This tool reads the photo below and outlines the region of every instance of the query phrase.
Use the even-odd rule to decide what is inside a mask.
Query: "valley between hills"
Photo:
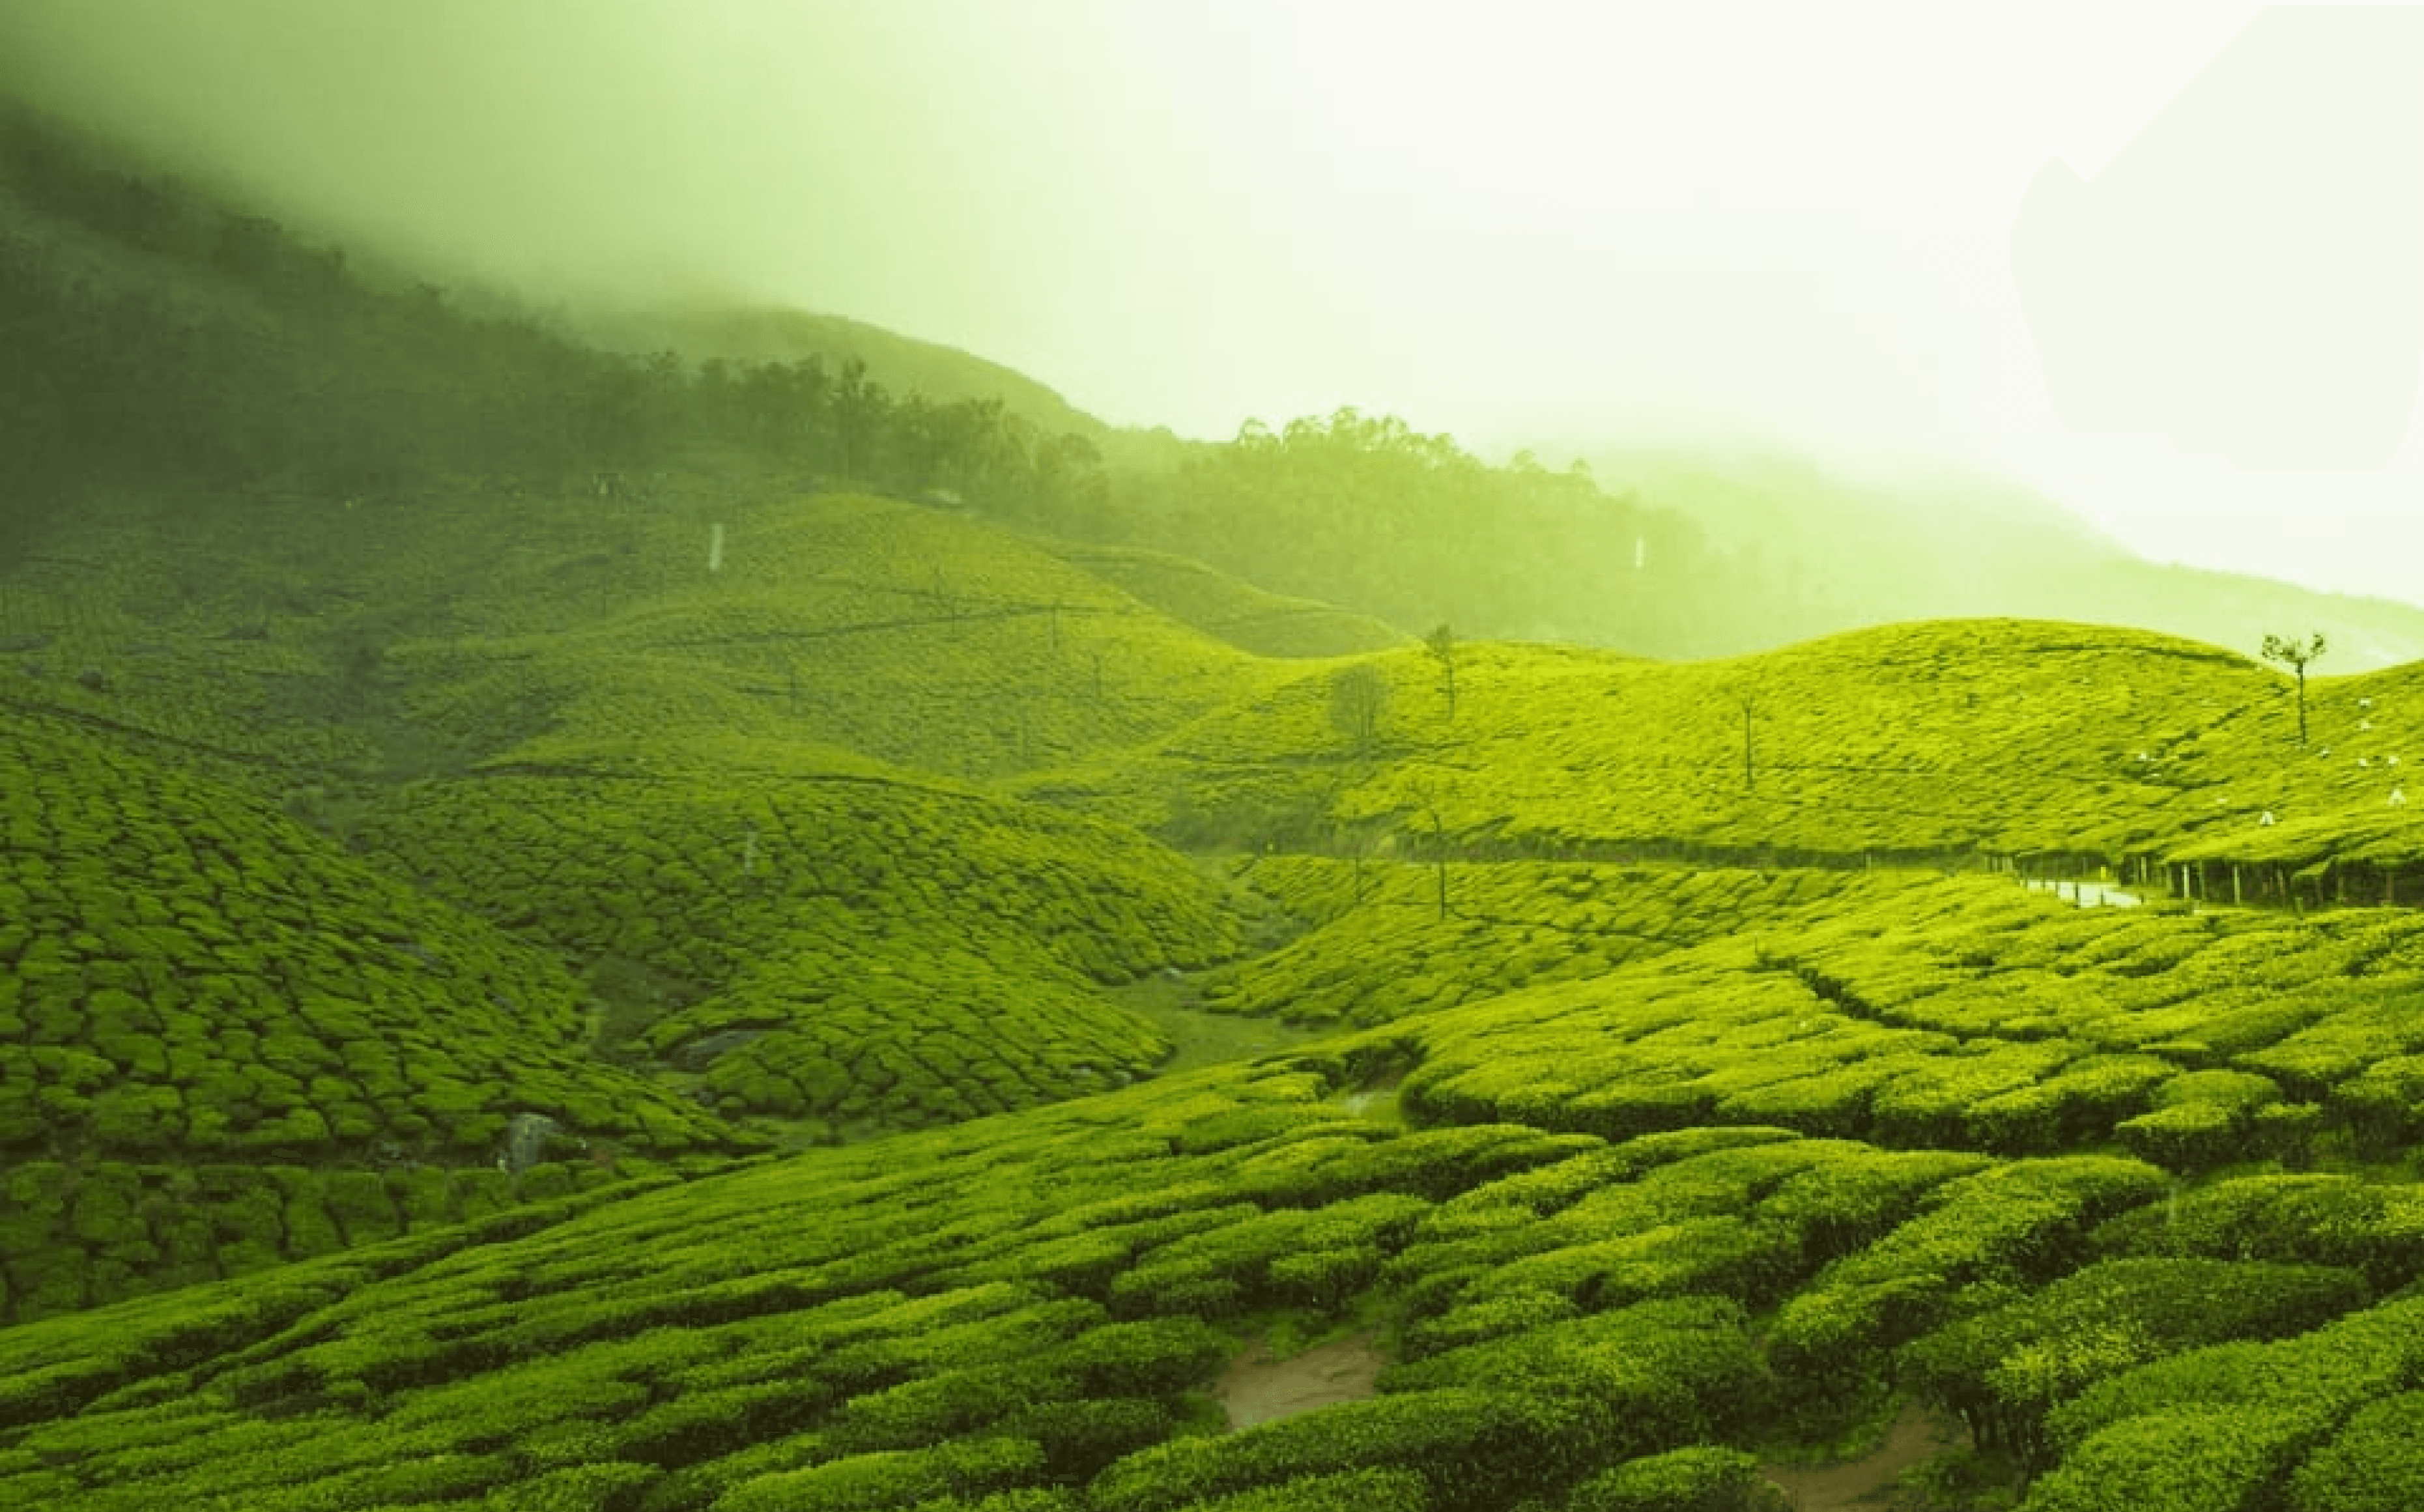
[[[1211,444],[1103,426],[1019,374],[840,320],[747,310],[585,335],[509,300],[321,245],[11,106],[0,132],[0,1506],[88,1512],[2413,1512],[2424,1490],[2424,832],[2423,611],[2137,562],[2042,502],[1953,486],[1889,508],[1774,458],[1728,482],[1687,456],[1635,489],[1462,449],[1351,408]],[[2247,652],[2327,630],[2336,659],[2291,674]],[[1992,565],[2008,597],[1947,617],[1947,583]]]
[[[1566,645],[1417,641],[1178,562],[1029,536],[949,506],[701,469],[639,501],[436,499],[374,507],[265,500],[173,517],[133,497],[51,528],[4,585],[0,1137],[8,1145],[0,1500],[20,1506],[786,1508],[1683,1508],[1782,1505],[1762,1468],[1856,1453],[1908,1403],[1958,1430],[1902,1488],[1905,1506],[2375,1508],[2413,1487],[2423,1380],[2423,877],[2401,783],[2424,703],[2414,666],[2310,682],[2304,745],[2288,677],[2226,650],[2151,634],[2026,620],[1907,623],[1730,660],[1662,663]],[[1232,1432],[1209,1392],[1233,1358],[1354,1336],[1380,1367],[1364,1394]],[[2102,876],[2139,906],[2077,907],[2027,878]]]

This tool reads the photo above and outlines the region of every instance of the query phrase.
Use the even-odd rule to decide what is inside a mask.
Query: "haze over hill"
[[[1847,475],[1775,446],[1635,450],[1555,472],[1524,454],[1491,468],[1452,438],[1345,407],[1211,444],[1108,426],[1030,377],[966,354],[843,319],[776,310],[614,310],[575,323],[474,288],[458,293],[216,200],[36,116],[9,123],[8,238],[20,413],[51,417],[27,428],[7,520],[17,528],[73,506],[80,491],[132,477],[392,498],[476,473],[514,488],[537,477],[658,472],[703,445],[728,447],[908,494],[949,498],[1064,537],[1194,557],[1284,596],[1420,631],[1443,622],[1472,635],[1575,641],[1656,655],[1728,655],[1863,625],[1954,613],[2052,616],[2158,628],[2251,649],[2268,632],[2325,633],[2336,666],[2356,671],[2424,654],[2424,610],[2143,564],[2046,500],[1957,469]]]
[[[2409,598],[2424,511],[2415,412],[2424,349],[2414,157],[2424,28],[2405,7],[2063,6],[1998,10],[1899,5],[1591,12],[1548,3],[1415,22],[1353,0],[1177,9],[1084,0],[990,8],[935,0],[868,9],[615,0],[569,24],[545,8],[450,3],[408,12],[265,0],[212,5],[27,0],[0,10],[0,69],[14,88],[358,247],[381,247],[452,283],[467,268],[538,301],[822,310],[975,352],[1036,376],[1110,421],[1213,439],[1350,403],[1503,456],[1526,445],[1559,459],[1630,436],[1779,438],[1838,467],[1920,455],[2027,480],[2146,557]]]
[[[198,132],[182,179],[156,153],[0,101],[0,1508],[125,1512],[2414,1512],[2424,1485],[2424,804],[2408,796],[2424,736],[2423,610],[2140,561],[2079,516],[1968,470],[1821,462],[1778,443],[1577,445],[1595,461],[1495,460],[1392,413],[1330,403],[1208,442],[1115,427],[1012,366],[722,283],[610,302],[603,276],[516,294],[431,249],[428,196],[375,153],[339,195]],[[130,131],[234,49],[264,95],[344,82],[267,66],[388,32],[401,11],[264,8],[201,24],[193,72],[123,95]],[[443,4],[412,11],[385,89],[511,74],[482,44],[593,13]],[[735,226],[799,227],[783,202],[643,228],[566,187],[591,271]],[[533,107],[592,96],[644,170],[662,110],[710,144],[739,119],[649,103],[559,56]],[[798,38],[793,9],[593,12],[628,62],[651,37]],[[0,20],[87,84],[116,43],[40,0]],[[857,128],[915,119],[930,97],[875,89],[805,103]],[[332,131],[287,162],[327,168],[369,138]],[[1025,8],[982,6],[948,44],[978,46]],[[521,199],[466,231],[551,224]],[[160,8],[153,50],[209,11]],[[437,142],[488,118],[428,116]]]

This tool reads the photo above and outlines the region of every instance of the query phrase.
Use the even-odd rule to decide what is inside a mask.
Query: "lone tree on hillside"
[[[1755,769],[1754,721],[1761,708],[1762,696],[1757,687],[1742,686],[1730,691],[1729,697],[1740,712],[1742,724],[1742,761],[1746,792],[1756,792]]]
[[[1379,667],[1367,661],[1344,669],[1332,682],[1331,713],[1333,724],[1351,740],[1359,755],[1370,753],[1389,697],[1388,682]]]
[[[1456,669],[1459,645],[1449,624],[1443,622],[1425,640],[1426,650],[1440,664],[1446,705],[1446,719],[1453,722],[1457,700]]]
[[[2304,641],[2268,634],[2263,641],[2261,654],[2265,660],[2288,666],[2295,675],[2300,744],[2307,744],[2307,716],[2304,689],[2306,665],[2325,653],[2326,637],[2319,630]]]

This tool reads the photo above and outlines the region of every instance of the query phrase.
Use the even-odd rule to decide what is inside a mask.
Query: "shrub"
[[[1152,1250],[1110,1284],[1109,1299],[1114,1311],[1129,1316],[1190,1313],[1202,1316],[1222,1316],[1254,1301],[1304,1302],[1332,1307],[1376,1274],[1384,1251],[1402,1244],[1429,1204],[1421,1198],[1381,1191],[1312,1210],[1280,1209],[1184,1237]]]
[[[2253,1406],[2190,1406],[2134,1418],[2098,1434],[2031,1488],[2021,1512],[2241,1512],[2277,1473],[2287,1454],[2311,1427],[2298,1414]]]
[[[1106,1324],[1076,1335],[1044,1357],[1044,1368],[1072,1380],[1080,1393],[1109,1396],[1166,1397],[1203,1382],[1216,1372],[1235,1348],[1229,1336],[1196,1318],[1181,1317]]]
[[[1578,1473],[1615,1458],[1653,1453],[1714,1437],[1761,1409],[1766,1377],[1739,1305],[1723,1297],[1691,1297],[1648,1302],[1447,1351],[1390,1368],[1380,1379],[1383,1391],[1476,1388],[1511,1396],[1545,1399],[1542,1419],[1559,1424],[1562,1459],[1543,1455],[1544,1471]]]
[[[2126,1120],[2115,1126],[2115,1132],[2132,1154],[2175,1171],[2189,1172],[2204,1170],[2241,1156],[2253,1113],[2242,1107],[2217,1102],[2189,1101],[2163,1107]]]
[[[1026,1482],[1042,1471],[1045,1456],[1034,1441],[1009,1438],[983,1438],[959,1440],[918,1450],[879,1452],[835,1459],[803,1469],[774,1472],[744,1481],[716,1499],[712,1512],[869,1512],[947,1496],[966,1497]]]
[[[2288,1488],[2289,1512],[2412,1512],[2424,1505],[2424,1392],[2409,1392],[2361,1407],[2332,1440],[2313,1454],[2292,1477]]]
[[[2424,1054],[2384,1058],[2367,1066],[2363,1072],[2335,1088],[2328,1102],[2332,1112],[2354,1133],[2359,1149],[2373,1155],[2390,1155],[2424,1136]]]
[[[1438,1316],[1411,1323],[1405,1331],[1405,1352],[1407,1359],[1417,1359],[1574,1319],[1581,1314],[1571,1299],[1564,1295],[1539,1289],[1508,1289],[1449,1310]]]
[[[1931,1206],[1865,1249],[1838,1263],[1780,1309],[1770,1336],[1778,1368],[1810,1383],[1836,1380],[1872,1369],[1874,1350],[1896,1346],[1938,1325],[1953,1294],[1974,1283],[2036,1285],[2071,1267],[2089,1228],[2121,1207],[2152,1200],[2166,1185],[2161,1172],[2136,1161],[2084,1156],[2016,1162],[1946,1183],[1930,1197]]]
[[[2424,1297],[2410,1297],[2348,1315],[2313,1332],[2269,1344],[2236,1343],[2205,1347],[2143,1366],[2100,1383],[2056,1409],[2048,1418],[2049,1437],[2057,1448],[2076,1449],[2137,1418],[2190,1408],[2249,1409],[2288,1415],[2308,1435],[2320,1434],[2360,1403],[2396,1393],[2424,1370]]]
[[[1060,1383],[1021,1366],[1006,1364],[944,1371],[850,1400],[831,1418],[823,1437],[837,1454],[916,1447],[981,1431],[1036,1398],[1059,1395]]]
[[[1539,1484],[1549,1457],[1567,1448],[1527,1405],[1500,1393],[1454,1388],[1391,1394],[1341,1404],[1216,1438],[1182,1438],[1141,1450],[1109,1466],[1092,1486],[1092,1512],[1165,1512],[1206,1500],[1298,1479],[1382,1470],[1420,1476],[1437,1512],[1474,1512],[1502,1504],[1510,1489]]]
[[[2248,1263],[2138,1260],[2108,1262],[2084,1268],[2032,1296],[1948,1326],[1906,1347],[1899,1360],[1902,1374],[1928,1397],[1963,1417],[1977,1447],[2008,1451],[2027,1473],[2049,1460],[2045,1420],[2053,1407],[2096,1382],[2163,1355],[2241,1337],[2275,1337],[2312,1328],[2365,1301],[2363,1278],[2349,1270]]]
[[[1758,1456],[1739,1450],[1698,1445],[1632,1460],[1594,1475],[1574,1488],[1563,1503],[1563,1512],[1786,1512],[1790,1505],[1786,1492],[1760,1475]]]
[[[671,1467],[694,1464],[739,1451],[749,1444],[777,1439],[805,1429],[821,1417],[830,1403],[832,1393],[814,1383],[785,1380],[685,1392],[637,1411],[615,1426],[613,1452],[619,1457]]]
[[[1193,1504],[1188,1512],[1424,1512],[1429,1503],[1427,1485],[1420,1475],[1403,1470],[1371,1469],[1326,1475],[1307,1476]]]
[[[653,1483],[658,1472],[650,1466],[607,1461],[564,1467],[518,1483],[496,1488],[477,1505],[494,1512],[617,1512],[630,1504],[630,1493]]]
[[[2114,1218],[2096,1232],[2095,1243],[2107,1253],[2200,1256],[2343,1265],[2360,1269],[2378,1293],[2396,1291],[2424,1273],[2424,1186],[2362,1183],[2351,1177],[2323,1174],[2282,1174],[2228,1179]]]
[[[997,1424],[1004,1435],[1034,1440],[1044,1452],[1045,1473],[1054,1479],[1074,1484],[1089,1480],[1113,1460],[1167,1438],[1173,1428],[1173,1413],[1161,1402],[1149,1399],[1075,1396],[1036,1402],[1007,1416]]]

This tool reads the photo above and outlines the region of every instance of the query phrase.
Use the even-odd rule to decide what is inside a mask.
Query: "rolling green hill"
[[[825,493],[720,502],[717,563],[678,501],[647,512],[529,499],[508,513],[459,499],[421,511],[263,512],[263,543],[165,524],[142,546],[136,521],[99,521],[9,599],[34,633],[0,682],[37,727],[191,762],[278,804],[387,874],[508,927],[556,963],[560,995],[586,991],[610,1022],[603,1047],[645,1060],[730,1115],[777,1115],[792,1139],[969,1116],[1147,1074],[1173,1046],[1104,991],[1165,967],[1204,965],[1236,950],[1239,928],[1217,883],[1138,833],[997,795],[962,778],[1120,746],[1170,727],[1275,673],[981,520],[901,501]],[[44,573],[72,562],[73,607]]]
[[[2334,1170],[2411,1146],[2414,1111],[2349,1049],[2418,1042],[2414,1018],[2386,1009],[2417,984],[2414,918],[2349,915],[2337,925],[2074,909],[2002,883],[1971,880],[1876,899],[1780,953],[1738,942],[1410,1021],[1322,1049],[636,1195],[519,1237],[469,1236],[441,1257],[383,1249],[2,1334],[0,1492],[64,1508],[175,1499],[255,1506],[1176,1507],[1400,1505],[1597,1507],[1619,1486],[1666,1485],[1670,1507],[1730,1484],[1747,1495],[1763,1444],[1899,1385],[1970,1421],[1981,1446],[2040,1467],[2026,1508],[2091,1507],[2097,1476],[2177,1481],[2167,1506],[2244,1506],[2268,1485],[2299,1488],[2298,1507],[2352,1506],[2334,1486],[2396,1462],[2396,1392],[2420,1369],[2418,1186]],[[1207,1432],[1205,1397],[1237,1332],[1361,1324],[1390,1341],[1378,1395],[1233,1434]],[[2200,982],[2259,959],[2282,1006],[2201,1013]],[[2042,974],[2045,1014],[1979,995],[2013,972]]]
[[[28,1131],[56,1138],[62,1097],[94,1104],[88,1145],[28,1147],[3,1193],[14,1327],[0,1329],[0,1495],[46,1505],[1117,1508],[1757,1504],[1762,1470],[1913,1400],[1969,1426],[1944,1473],[2067,1508],[2114,1476],[2178,1473],[2244,1490],[2156,1504],[2249,1508],[2282,1486],[2304,1512],[2388,1463],[2413,1354],[2424,949],[2404,909],[2079,909],[1990,869],[2015,855],[2156,868],[2308,853],[2393,885],[2406,859],[2384,793],[2409,726],[2404,670],[2315,683],[2304,749],[2286,678],[2226,652],[2157,636],[2020,621],[1897,626],[1726,662],[1663,664],[1568,648],[1484,645],[1430,650],[1266,661],[1201,634],[1057,554],[948,510],[840,494],[714,498],[724,557],[709,571],[682,480],[644,512],[455,504],[448,527],[285,515],[272,550],[201,548],[178,631],[266,604],[232,660],[112,656],[160,598],[89,592],[164,581],[131,528],[51,539],[91,601],[12,668],[24,892],[94,915],[83,936],[20,931],[19,998],[183,982],[200,1027],[24,1014]],[[326,1138],[184,1150],[229,1033],[215,982],[250,969],[303,1033],[233,1042],[331,1062],[243,1136],[319,1114]],[[1378,1394],[1221,1433],[1222,1368],[1255,1340],[1349,1336],[1380,1355]],[[1113,991],[1146,976],[1207,1010],[1332,1029],[1334,1038],[1169,1076],[1170,1037]],[[528,1074],[442,1067],[520,992],[570,1041]],[[416,1026],[392,1088],[320,1015],[370,1000]],[[176,851],[217,826],[264,863],[181,911]],[[387,636],[349,697],[263,697],[281,678],[324,690],[375,605]],[[559,1144],[515,1175],[482,1169],[518,1110],[554,1118]],[[1053,694],[1081,644],[1123,669],[1110,710]],[[1337,688],[1365,666],[1390,690],[1366,736],[1343,717]],[[972,746],[1011,708],[1060,766]],[[151,1037],[185,1124],[142,1133]],[[1137,826],[1250,852],[1193,867]],[[73,885],[70,855],[110,834],[126,858]],[[97,657],[98,686],[26,665],[67,647]],[[715,1174],[705,1159],[772,1142],[793,1153]],[[1289,925],[1274,937],[1239,912],[1249,894]],[[2083,1304],[2122,1331],[2081,1335]]]
[[[1405,633],[1377,620],[1322,602],[1271,594],[1185,557],[1131,548],[1070,544],[1055,548],[1064,560],[1117,585],[1173,618],[1239,648],[1263,656],[1284,658],[1337,656],[1388,648],[1404,643]]]
[[[598,353],[361,280],[290,236],[8,129],[0,301],[35,355],[0,372],[0,416],[43,422],[0,565],[0,1507],[455,1512],[1780,1512],[1795,1472],[1942,1436],[1894,1493],[1904,1512],[2409,1512],[2424,1496],[2424,879],[2404,784],[2424,716],[2424,662],[2307,683],[2236,653],[2162,633],[2043,620],[1927,619],[1700,661],[1443,634],[1403,563],[1472,567],[1475,535],[1413,535],[1358,564],[1405,628],[1146,547],[1024,532],[1093,498],[1049,443],[981,465],[994,411],[879,396],[802,365],[735,381]],[[1347,412],[1191,466],[1235,493],[1339,484],[1332,538],[1353,540],[1381,475],[1450,526],[1479,488],[1560,522],[1547,555],[1615,530],[1636,542],[1632,623],[1684,630],[1725,561],[1680,517]]]
[[[2140,870],[2175,856],[2402,867],[2416,858],[2401,774],[2420,735],[2413,666],[2310,684],[2310,742],[2299,745],[2293,690],[2286,675],[2220,649],[2154,635],[2054,623],[1944,621],[1860,631],[1747,659],[1667,664],[1561,646],[1477,645],[1457,651],[1453,717],[1439,660],[1413,649],[1372,659],[1386,690],[1372,741],[1361,744],[1336,719],[1336,688],[1352,662],[1308,670],[1266,696],[1195,722],[1136,756],[1023,779],[1029,790],[1182,832],[1194,825],[1332,850],[1433,846],[1459,855],[1698,857],[1858,865],[1897,858],[1956,861],[2040,856]]]
[[[721,1110],[821,1120],[799,1133],[822,1138],[836,1122],[878,1128],[964,1118],[1085,1091],[1150,1073],[1172,1046],[1098,991],[1168,966],[1201,966],[1236,950],[1237,931],[1216,890],[1179,858],[1129,831],[984,796],[855,773],[795,771],[701,781],[518,775],[415,786],[371,808],[357,834],[369,854],[581,964],[593,980],[639,978],[651,991],[616,1003],[612,1046],[697,1072],[696,1095]]]
[[[517,1116],[540,1115],[560,1128],[552,1152],[590,1169],[558,1169],[532,1187],[645,1169],[696,1155],[738,1153],[760,1142],[660,1085],[591,1055],[589,1008],[560,959],[380,874],[237,789],[181,772],[69,721],[0,710],[6,819],[0,875],[0,1142],[8,1163],[0,1302],[17,1319],[247,1269],[502,1208],[518,1185],[489,1167]]]

